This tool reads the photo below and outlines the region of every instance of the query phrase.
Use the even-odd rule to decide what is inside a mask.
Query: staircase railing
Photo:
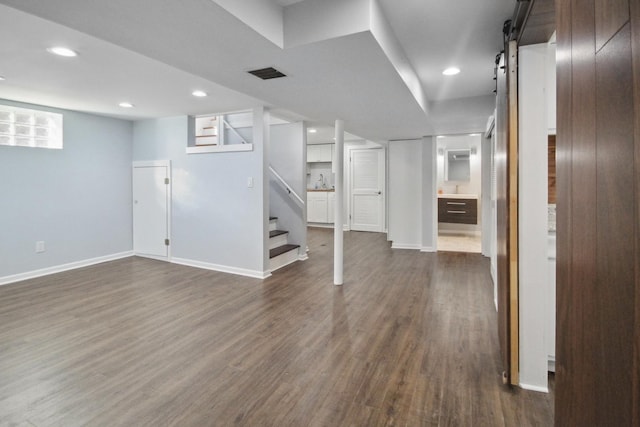
[[[237,130],[227,122],[223,115],[222,117],[221,115],[223,126],[226,125],[228,128],[230,130],[240,139],[242,144],[247,144],[247,142]]]
[[[276,181],[287,193],[296,203],[300,208],[304,209],[305,205],[304,201],[286,182],[275,170],[270,164],[269,170],[276,179]]]

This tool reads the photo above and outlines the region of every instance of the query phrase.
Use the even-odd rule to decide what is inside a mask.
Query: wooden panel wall
[[[556,426],[607,425],[640,426],[639,406],[640,402],[640,319],[639,240],[640,207],[639,200],[640,94],[639,25],[637,0],[557,0],[557,56],[558,62],[557,189],[557,330],[556,379]]]
[[[497,74],[497,100],[496,123],[496,151],[495,155],[496,183],[497,235],[497,249],[498,313],[498,329],[504,373],[508,374],[510,367],[510,349],[511,345],[509,329],[510,312],[509,307],[509,291],[508,228],[508,171],[507,167],[508,149],[508,105],[506,67],[505,57],[502,55]],[[506,380],[510,380],[507,376]]]

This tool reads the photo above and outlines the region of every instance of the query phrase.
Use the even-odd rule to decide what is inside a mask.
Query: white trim
[[[307,252],[300,254],[299,252],[298,260],[300,261],[304,261],[309,259],[308,255],[306,253]]]
[[[309,227],[324,228],[328,228],[333,229],[334,227],[333,223],[325,223],[327,224],[321,223],[315,223],[311,222],[313,223],[307,223],[308,228]]]
[[[120,259],[133,256],[133,251],[125,251],[127,252],[122,252],[98,257],[82,260],[60,265],[45,268],[23,273],[8,276],[0,277],[0,285],[4,285],[53,274],[75,269]]]
[[[426,252],[430,253],[437,252],[437,249],[433,247],[424,247],[424,246],[420,248],[421,253],[422,252]]]
[[[549,393],[549,391],[548,387],[537,386],[521,383],[519,385],[522,389],[532,391],[545,393]]]
[[[133,256],[134,256],[156,260],[158,261],[169,262],[170,260],[168,257],[151,255],[147,254],[139,253],[135,253],[134,251]]]
[[[265,279],[272,274],[268,271],[264,272],[255,270],[252,270],[229,266],[220,265],[201,261],[173,257],[170,261],[171,263],[210,270],[219,272],[239,275],[249,277],[260,279]]]
[[[423,247],[419,244],[412,244],[414,243],[409,244],[397,243],[393,242],[391,246],[392,249],[408,249],[419,250]]]
[[[192,146],[186,147],[186,154],[204,154],[208,153],[231,152],[240,152],[253,151],[253,144],[228,144],[230,145],[210,146]]]

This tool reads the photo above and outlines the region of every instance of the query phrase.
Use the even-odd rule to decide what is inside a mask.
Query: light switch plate
[[[249,188],[253,188],[253,177],[248,177],[247,180],[247,187]]]
[[[43,241],[37,241],[35,251],[36,249],[36,253],[40,253],[45,252],[45,242]]]

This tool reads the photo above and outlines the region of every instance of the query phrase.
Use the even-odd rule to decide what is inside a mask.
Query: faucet
[[[319,176],[319,180],[318,180],[320,184],[320,188],[326,188],[326,185],[324,181],[324,177],[322,173]]]
[[[459,186],[460,185],[456,184],[455,189],[455,194],[458,194],[459,192]]]

